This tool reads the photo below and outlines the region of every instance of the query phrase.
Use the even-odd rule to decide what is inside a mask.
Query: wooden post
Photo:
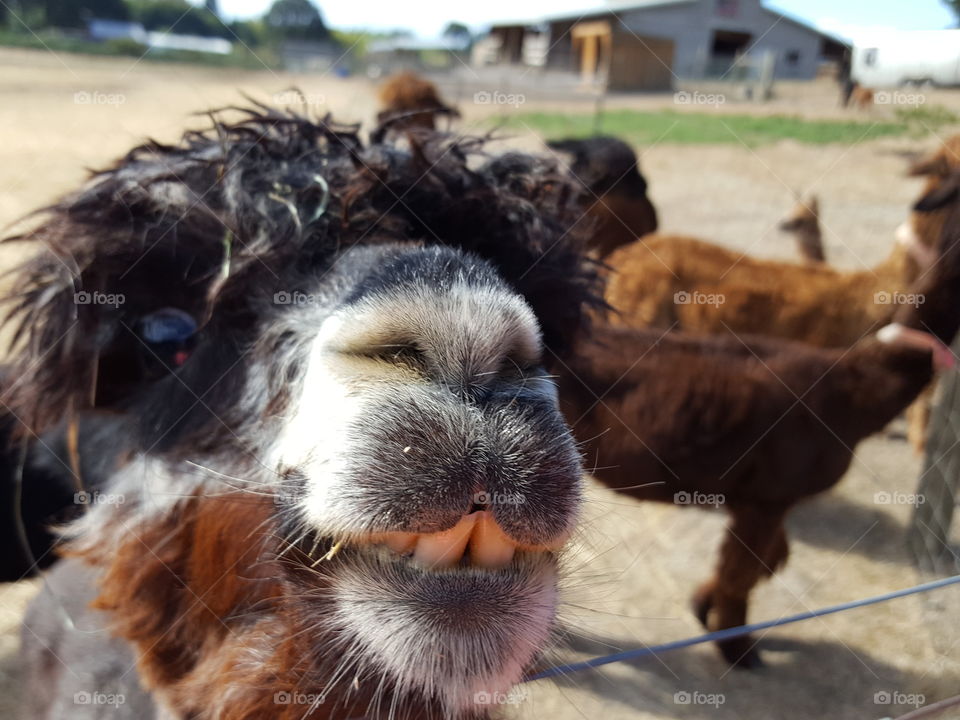
[[[952,554],[948,544],[960,478],[960,371],[948,370],[940,380],[939,397],[932,411],[922,471],[917,488],[917,497],[924,500],[915,504],[911,525],[908,534],[908,546],[919,566],[928,570],[935,570]],[[960,341],[952,346],[955,353],[960,349]]]

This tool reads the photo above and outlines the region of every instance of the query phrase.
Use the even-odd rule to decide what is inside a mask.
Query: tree
[[[78,28],[84,27],[87,21],[92,18],[123,20],[128,20],[130,16],[129,10],[124,0],[45,0],[45,22],[47,26]]]
[[[472,45],[473,39],[472,33],[467,25],[459,22],[449,22],[442,33],[442,37],[448,40],[459,48],[464,49],[468,48]]]
[[[205,9],[216,17],[220,17],[220,13],[219,9],[218,0],[205,0],[204,5]]]
[[[957,23],[960,28],[960,0],[942,0],[950,9],[954,14],[957,18],[958,23]]]
[[[330,33],[323,20],[319,10],[310,0],[276,0],[264,17],[265,24],[282,37],[299,39],[322,40],[329,39]]]
[[[210,37],[232,37],[229,31],[216,17],[204,8],[191,5],[184,0],[142,0],[134,5],[134,15],[147,30]]]

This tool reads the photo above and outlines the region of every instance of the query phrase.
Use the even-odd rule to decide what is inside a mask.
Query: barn
[[[716,78],[725,74],[737,58],[773,54],[775,79],[813,80],[824,62],[839,61],[847,47],[844,42],[798,20],[765,7],[759,0],[606,0],[574,12],[548,16],[533,24],[508,20],[492,25],[491,34],[501,50],[496,60],[515,64],[525,56],[521,49],[528,42],[542,42],[544,34],[549,38],[543,64],[548,68],[604,77],[611,89],[667,89],[680,79]]]

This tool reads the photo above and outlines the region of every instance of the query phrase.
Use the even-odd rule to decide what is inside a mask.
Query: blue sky
[[[366,28],[379,30],[407,28],[424,37],[436,36],[449,20],[458,20],[479,28],[490,21],[506,18],[535,18],[546,13],[573,11],[599,3],[595,0],[476,0],[458,2],[451,0],[316,0],[328,24],[338,28]],[[941,0],[766,0],[765,6],[781,11],[829,31],[851,37],[861,31],[882,28],[913,29],[939,29],[953,24],[953,17]],[[219,0],[223,13],[232,17],[250,17],[260,15],[273,0]]]

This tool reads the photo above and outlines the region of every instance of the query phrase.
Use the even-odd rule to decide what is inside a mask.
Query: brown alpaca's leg
[[[738,508],[731,511],[732,518],[720,551],[720,558],[715,576],[699,588],[693,598],[694,611],[705,626],[712,631],[743,625],[747,620],[748,595],[754,586],[761,578],[770,576],[786,559],[788,547],[782,522],[785,512],[778,508]],[[737,667],[750,668],[761,665],[760,657],[750,636],[745,636],[718,642],[718,647],[726,660]]]

